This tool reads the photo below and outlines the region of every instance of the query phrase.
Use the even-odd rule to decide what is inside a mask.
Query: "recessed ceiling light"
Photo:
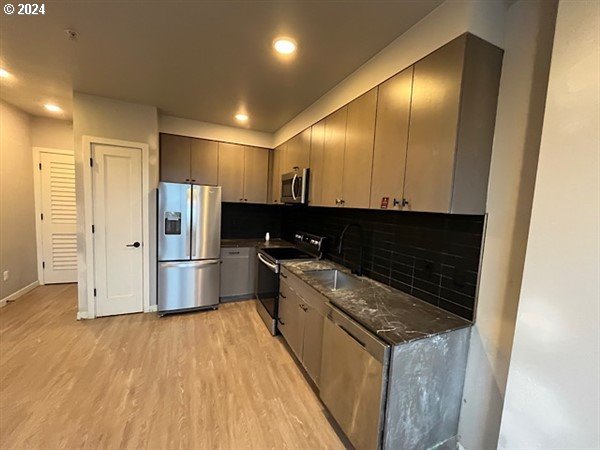
[[[10,77],[10,73],[4,69],[0,68],[0,78],[6,78]]]
[[[278,53],[285,55],[290,55],[296,51],[297,45],[295,41],[289,38],[278,38],[273,42],[273,46]]]
[[[248,121],[249,118],[247,114],[239,113],[235,115],[235,119],[241,122],[245,122]]]
[[[51,112],[56,112],[54,113],[62,112],[62,108],[59,107],[59,106],[52,104],[45,104],[44,106],[46,110],[47,110]]]

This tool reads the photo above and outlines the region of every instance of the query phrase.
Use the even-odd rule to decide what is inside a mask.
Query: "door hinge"
[[[95,298],[97,295],[97,291],[95,287],[93,290],[93,294]]]
[[[42,264],[42,268],[45,269],[45,261],[43,261]]]
[[[91,226],[92,232],[93,233],[95,233],[95,226],[93,225]]]
[[[41,220],[44,220],[44,216],[42,212],[40,215],[41,216]]]
[[[39,170],[42,170],[42,163],[39,163]]]
[[[93,158],[90,158],[90,167],[93,167]]]

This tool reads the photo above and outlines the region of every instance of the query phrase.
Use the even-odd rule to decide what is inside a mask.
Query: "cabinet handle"
[[[300,306],[303,311],[306,312],[308,311],[308,307],[306,305],[302,305],[302,303]]]
[[[280,325],[285,325],[285,324],[279,317],[277,320]]]
[[[283,294],[280,292],[279,295],[281,298],[286,299],[287,297]]]
[[[243,198],[240,198],[239,200],[240,202],[243,201]]]
[[[280,272],[280,276],[285,279],[289,278],[285,275],[286,274],[281,273]]]
[[[246,202],[249,200],[245,199],[243,200]]]
[[[403,198],[402,201],[402,207],[407,206],[409,205],[409,201],[405,198]]]

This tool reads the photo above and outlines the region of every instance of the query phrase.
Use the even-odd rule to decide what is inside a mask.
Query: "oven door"
[[[267,258],[259,251],[257,254],[258,261],[256,279],[256,288],[257,310],[268,328],[272,335],[276,335],[276,322],[278,315],[279,276],[279,269],[278,265]]]

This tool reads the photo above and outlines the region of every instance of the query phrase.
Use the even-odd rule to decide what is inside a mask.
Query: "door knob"
[[[140,242],[136,242],[138,241],[135,242],[131,244],[128,244],[125,246],[129,247],[133,247],[137,248],[141,246]]]

